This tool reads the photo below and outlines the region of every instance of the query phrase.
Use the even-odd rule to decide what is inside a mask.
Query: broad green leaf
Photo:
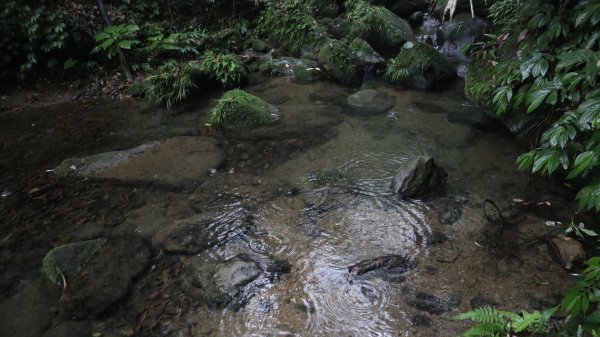
[[[600,97],[596,98],[592,98],[588,99],[581,104],[579,106],[577,110],[580,115],[579,122],[581,124],[597,123],[600,119]]]
[[[72,58],[70,58],[65,61],[63,69],[66,70],[67,70],[75,66],[78,62],[78,61]]]
[[[537,153],[536,151],[529,151],[531,152],[524,153],[518,156],[517,160],[516,160],[518,167],[519,170],[522,171],[528,170],[532,167],[534,160],[535,157]]]
[[[536,172],[540,171],[543,173],[544,171],[550,174],[554,172],[558,167],[560,162],[558,155],[554,152],[547,151],[549,152],[541,152],[537,154],[534,161],[533,166],[532,172]]]
[[[100,46],[101,49],[106,50],[115,43],[115,40],[111,38],[109,38],[105,40],[104,41]]]
[[[138,41],[136,40],[124,40],[119,42],[118,44],[120,48],[126,49],[130,49],[132,45],[138,43]]]
[[[598,164],[599,156],[595,151],[586,151],[577,155],[577,156],[573,165],[573,168],[567,177],[567,179],[571,179],[578,176],[583,172],[592,166]]]
[[[528,100],[530,104],[527,110],[527,113],[530,113],[537,109],[544,101],[548,95],[552,92],[553,89],[548,87],[543,87],[534,91],[528,96]]]

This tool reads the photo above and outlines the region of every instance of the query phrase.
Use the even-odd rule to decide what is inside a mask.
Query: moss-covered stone
[[[318,80],[323,76],[320,68],[318,62],[309,59],[299,58],[283,57],[260,63],[258,68],[261,73],[280,76],[285,76],[293,78],[303,82],[312,82]]]
[[[225,92],[216,105],[209,114],[209,122],[212,124],[229,128],[252,127],[272,123],[278,119],[277,108],[263,100],[242,90],[236,89]]]
[[[48,278],[52,282],[59,285],[63,283],[62,276],[69,280],[76,276],[100,248],[106,243],[106,239],[97,239],[95,240],[72,243],[57,247],[48,252],[44,258],[42,264],[42,271]]]
[[[322,45],[319,55],[319,61],[323,66],[330,77],[334,80],[344,85],[353,86],[359,85],[362,81],[363,73],[363,69],[360,62],[352,53],[346,44],[338,40],[330,39],[329,41]]]
[[[399,54],[389,62],[386,74],[386,78],[389,83],[396,85],[405,85],[421,89],[430,89],[443,87],[451,82],[456,76],[451,64],[434,48],[426,44],[417,42],[407,42],[403,46]]]
[[[256,52],[263,53],[268,51],[268,45],[262,40],[254,38],[250,39],[245,42],[245,48],[250,48],[254,50]]]
[[[355,38],[350,44],[349,46],[353,54],[356,58],[360,60],[363,65],[375,65],[384,64],[385,60],[363,39]]]

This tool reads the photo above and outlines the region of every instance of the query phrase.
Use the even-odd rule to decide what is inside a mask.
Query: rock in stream
[[[439,188],[446,182],[447,174],[444,169],[436,165],[433,158],[426,156],[420,156],[404,163],[397,174],[393,179],[390,188],[395,192],[399,194],[403,197],[413,198],[422,196]]]

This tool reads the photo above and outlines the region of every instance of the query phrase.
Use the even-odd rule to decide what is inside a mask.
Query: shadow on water
[[[556,294],[569,285],[560,266],[551,260],[544,245],[532,245],[527,249],[511,246],[502,259],[492,257],[480,243],[485,231],[481,210],[485,199],[493,199],[508,213],[508,200],[556,194],[554,186],[533,187],[514,170],[514,159],[521,149],[501,130],[455,92],[430,93],[400,90],[375,83],[372,88],[394,98],[396,104],[385,113],[368,116],[351,115],[346,99],[353,91],[324,81],[305,86],[282,78],[254,82],[247,90],[277,105],[282,116],[277,125],[247,130],[217,130],[204,125],[211,102],[204,102],[172,114],[137,101],[101,102],[88,107],[72,103],[53,108],[0,114],[2,174],[0,189],[8,192],[0,200],[0,214],[3,219],[0,256],[1,313],[16,317],[5,328],[14,336],[91,335],[206,336],[456,336],[465,326],[448,318],[484,300],[508,309],[533,308],[541,302],[555,304]],[[85,321],[71,321],[56,313],[62,289],[50,284],[39,271],[44,253],[61,244],[104,237],[110,240],[115,234],[142,238],[150,248],[151,258],[143,272],[133,278],[123,295],[100,314],[87,316]],[[214,138],[223,158],[211,171],[177,186],[154,181],[70,177],[60,178],[45,172],[66,158],[134,147],[143,143],[178,136]],[[420,200],[402,200],[388,188],[400,164],[417,155],[430,155],[450,173],[444,196]],[[561,211],[519,214],[506,237],[517,244],[544,233],[543,222],[570,216]],[[384,268],[352,276],[347,267],[383,256],[403,256],[415,261],[414,268]],[[26,297],[47,288],[50,300],[34,300]],[[62,284],[68,293],[72,279]],[[168,162],[163,166],[177,166],[179,162]],[[38,322],[27,330],[27,321]]]

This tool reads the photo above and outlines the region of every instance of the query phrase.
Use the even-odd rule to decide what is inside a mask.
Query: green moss
[[[319,55],[319,62],[323,65],[330,76],[336,81],[342,84],[351,86],[360,84],[363,72],[360,62],[352,53],[347,45],[338,40],[331,39],[321,47]]]
[[[475,58],[470,61],[467,67],[467,73],[465,77],[465,97],[475,104],[486,110],[492,110],[493,86],[494,67],[490,63],[488,60]]]
[[[447,60],[435,49],[427,44],[416,42],[406,42],[402,48],[399,54],[389,62],[385,77],[391,84],[402,85],[411,85],[428,88],[442,85],[454,77],[453,71]]]
[[[255,96],[249,94],[242,90],[234,89],[224,93],[222,97],[209,114],[209,122],[212,124],[231,128],[246,127],[250,127],[272,123],[278,119],[276,107]]]
[[[97,239],[88,241],[72,243],[57,247],[48,252],[44,258],[42,264],[42,272],[47,276],[49,280],[58,285],[62,284],[62,275],[67,279],[73,279],[85,265],[102,246],[106,243],[107,239]]]
[[[172,104],[183,101],[189,94],[192,89],[198,86],[192,81],[195,75],[201,73],[201,68],[197,63],[191,62],[183,63],[169,62],[164,65],[151,72],[144,81],[144,94],[149,101],[156,104],[165,104],[169,110]]]

